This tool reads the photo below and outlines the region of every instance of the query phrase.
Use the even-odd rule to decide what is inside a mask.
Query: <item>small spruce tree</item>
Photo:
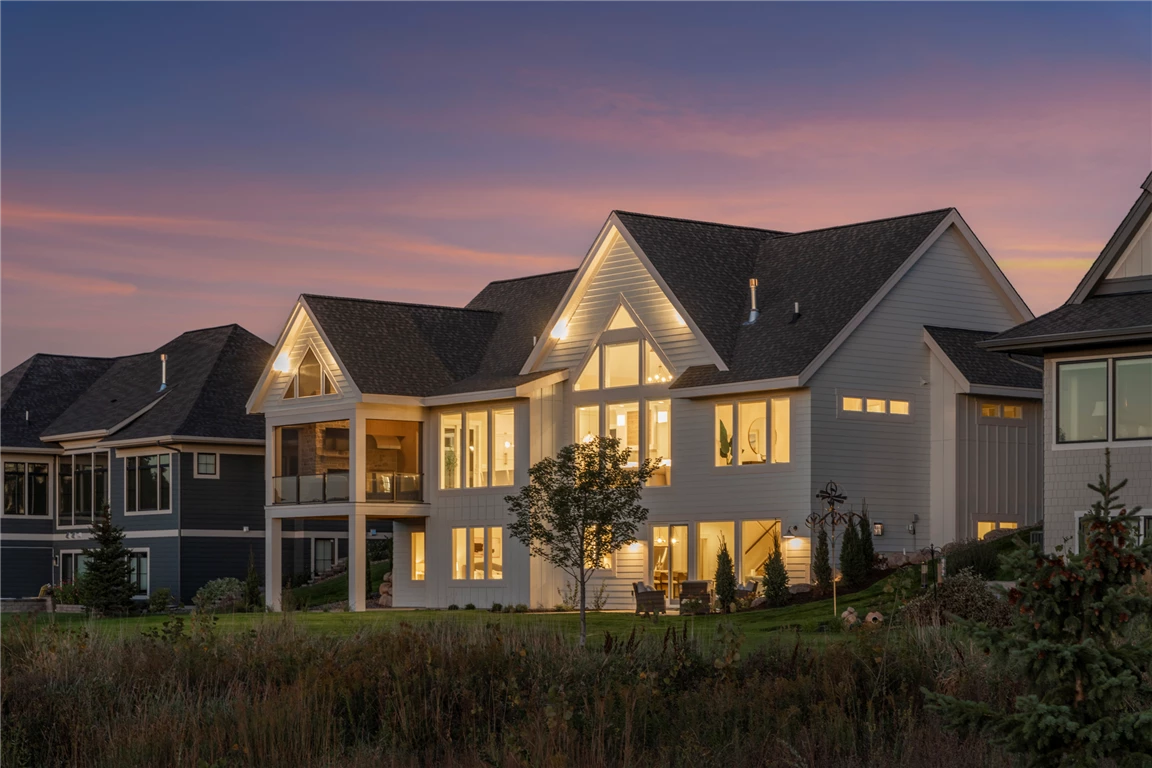
[[[735,602],[736,582],[733,560],[728,550],[726,543],[722,539],[720,550],[717,556],[717,563],[714,586],[717,599],[721,611],[725,613],[729,612],[731,605]]]
[[[244,584],[244,596],[246,607],[250,610],[260,610],[263,606],[260,590],[261,584],[261,579],[255,563],[253,550],[250,548],[248,567],[246,577]]]
[[[871,571],[875,566],[875,553],[872,535],[872,528],[867,509],[866,503],[864,503],[859,521],[859,532],[860,536],[862,557],[867,571]]]
[[[1152,643],[1147,642],[1147,627],[1139,627],[1152,610],[1152,597],[1144,580],[1152,567],[1152,541],[1136,544],[1137,508],[1124,510],[1117,497],[1127,480],[1112,484],[1109,452],[1105,451],[1105,472],[1091,489],[1100,496],[1083,520],[1086,529],[1083,551],[1076,554],[1045,554],[1039,545],[1021,546],[1005,557],[1018,575],[1017,586],[1008,591],[1008,602],[1015,608],[1012,626],[997,628],[959,621],[1026,690],[1007,712],[986,703],[927,693],[929,706],[941,714],[949,727],[985,732],[1009,751],[1027,755],[1032,766],[1095,766],[1108,759],[1121,766],[1148,765],[1152,757],[1152,689],[1148,676],[1152,663]]]
[[[780,540],[776,538],[774,550],[764,565],[764,575],[762,581],[765,596],[769,605],[778,606],[785,604],[789,597],[788,585],[789,579],[782,555]]]
[[[860,533],[855,522],[850,522],[845,527],[841,545],[839,562],[842,581],[844,586],[849,588],[858,587],[865,581],[868,570],[865,564]]]
[[[819,530],[813,560],[812,575],[817,587],[823,594],[831,591],[834,576],[830,558],[829,539],[826,530],[822,525]]]
[[[109,507],[105,506],[103,511],[92,523],[91,534],[96,547],[87,551],[86,570],[80,581],[80,601],[87,608],[109,614],[125,613],[131,606],[136,589],[131,580],[130,552],[124,545],[125,534],[122,529],[112,524]]]

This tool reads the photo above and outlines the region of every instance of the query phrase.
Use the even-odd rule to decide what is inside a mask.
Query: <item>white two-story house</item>
[[[1152,536],[1152,175],[1147,176],[1139,196],[1065,305],[982,343],[991,350],[1043,355],[1044,367],[1045,546],[1050,552],[1059,546],[1078,551],[1081,541],[1079,521],[1099,497],[1087,488],[1104,470],[1104,449],[1110,449],[1113,481],[1129,480],[1119,497],[1128,508],[1143,505],[1140,536]]]
[[[304,295],[297,302],[247,408],[265,415],[268,600],[276,607],[283,520],[315,518],[347,522],[351,609],[363,609],[365,540],[381,521],[391,521],[395,537],[394,601],[397,606],[527,604],[533,608],[555,606],[565,578],[509,536],[505,498],[527,482],[529,466],[566,444],[599,435],[616,436],[640,459],[657,458],[661,468],[643,493],[650,515],[638,541],[617,553],[598,574],[613,607],[631,606],[631,582],[643,581],[663,590],[675,604],[683,580],[713,578],[720,541],[731,549],[741,581],[757,578],[776,540],[781,540],[793,581],[808,581],[811,533],[805,518],[821,507],[815,493],[834,480],[857,512],[867,503],[879,552],[903,552],[1041,519],[1040,363],[984,351],[976,344],[1033,316],[956,210],[943,210],[795,234],[623,212],[612,212],[577,270],[494,282],[462,308]]]

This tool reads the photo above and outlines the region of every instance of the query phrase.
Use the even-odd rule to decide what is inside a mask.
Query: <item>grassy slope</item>
[[[293,591],[302,606],[318,606],[348,600],[348,575],[343,575],[315,585],[297,588]],[[392,565],[390,561],[381,561],[372,563],[371,570],[372,583],[370,589],[371,593],[375,594],[385,574],[391,571]]]
[[[745,612],[728,616],[715,615],[692,617],[665,616],[654,622],[625,612],[588,613],[588,630],[591,643],[600,644],[606,631],[618,636],[626,635],[636,628],[637,632],[663,634],[670,626],[680,630],[686,623],[690,633],[703,640],[711,640],[720,622],[731,621],[744,632],[749,645],[759,645],[797,625],[808,640],[821,642],[834,635],[839,626],[830,600],[821,600],[801,605]],[[237,614],[220,616],[220,628],[224,631],[243,631],[260,622],[290,620],[299,622],[315,632],[326,634],[351,634],[365,629],[386,628],[404,622],[412,624],[443,621],[480,624],[491,623],[545,627],[571,637],[578,635],[578,615],[574,613],[493,614],[486,611],[401,610],[397,611],[373,611],[359,614],[346,612],[275,614]],[[68,625],[88,625],[91,631],[119,633],[135,633],[142,629],[161,626],[166,617],[160,616],[90,620],[79,615],[43,616],[42,621]],[[890,613],[891,598],[883,593],[885,579],[867,589],[839,600],[838,611],[854,606],[862,617],[867,610],[878,608],[886,614]],[[833,634],[816,633],[820,623],[827,623]],[[346,586],[344,591],[338,599],[346,599]]]

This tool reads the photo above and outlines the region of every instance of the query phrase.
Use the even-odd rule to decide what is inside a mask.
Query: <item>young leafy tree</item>
[[[789,579],[782,555],[780,540],[776,538],[774,550],[764,565],[763,587],[765,596],[769,605],[774,606],[779,606],[786,603],[789,595],[788,588]],[[825,562],[827,562],[827,552],[825,552]],[[825,535],[825,548],[827,545],[827,540]]]
[[[867,509],[866,501],[863,505],[861,515],[859,521],[859,531],[861,546],[861,552],[866,572],[871,571],[875,563],[875,553],[872,535],[872,528]]]
[[[529,469],[529,482],[518,494],[504,498],[514,519],[509,526],[510,535],[527,545],[532,555],[541,557],[570,575],[579,588],[580,628],[580,646],[586,643],[586,597],[588,581],[608,556],[636,540],[639,525],[647,519],[648,511],[640,503],[643,486],[657,468],[659,460],[649,458],[637,467],[629,467],[630,452],[618,439],[599,437],[588,442],[569,445],[561,449],[556,456],[543,459]]]
[[[733,560],[728,550],[726,542],[722,540],[720,550],[717,556],[717,565],[714,579],[714,588],[720,609],[723,613],[728,613],[736,598],[736,580]]]
[[[813,558],[812,576],[818,588],[823,594],[831,590],[834,577],[830,559],[829,538],[826,529],[821,525],[817,535],[817,542]]]
[[[121,528],[112,525],[109,507],[105,506],[103,511],[93,522],[90,530],[96,548],[87,550],[86,571],[79,581],[81,603],[91,610],[97,610],[107,614],[122,613],[132,606],[135,587],[131,581],[131,566],[129,559],[130,552],[124,545],[125,534]]]
[[[849,522],[845,527],[842,539],[839,562],[842,580],[845,587],[856,587],[863,583],[867,576],[868,570],[865,564],[860,533],[855,522]]]
[[[1023,547],[1006,556],[1020,578],[1008,594],[1009,603],[1016,609],[1012,626],[1002,629],[961,622],[999,662],[1028,688],[1007,712],[985,703],[928,693],[929,704],[954,728],[984,731],[1010,751],[1028,755],[1031,766],[1095,766],[1105,759],[1120,765],[1149,765],[1152,760],[1152,685],[1152,643],[1147,642],[1147,617],[1152,609],[1152,595],[1144,578],[1152,568],[1152,542],[1136,543],[1137,508],[1124,510],[1117,495],[1127,481],[1112,484],[1109,451],[1105,451],[1105,473],[1089,488],[1101,496],[1083,520],[1086,529],[1083,551],[1077,554],[1045,554],[1040,546]]]

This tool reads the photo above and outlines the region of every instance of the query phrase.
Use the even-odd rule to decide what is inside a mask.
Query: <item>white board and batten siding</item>
[[[605,329],[623,296],[678,374],[693,365],[712,364],[713,359],[705,347],[679,318],[675,308],[644,264],[621,235],[614,230],[608,235],[606,255],[588,278],[586,288],[574,297],[578,303],[568,320],[566,337],[556,342],[538,368],[544,370],[579,367],[595,338]],[[565,307],[564,316],[570,311]]]
[[[949,229],[938,238],[808,382],[812,395],[812,442],[813,470],[810,506],[819,508],[813,494],[829,480],[838,482],[857,512],[866,497],[872,520],[885,522],[884,534],[874,542],[878,552],[919,549],[949,534],[931,529],[931,456],[930,411],[931,353],[923,341],[923,326],[932,325],[1001,332],[1020,321],[993,279],[954,227]],[[840,418],[839,396],[858,393],[908,400],[911,404],[911,419]],[[915,535],[906,530],[915,515],[919,516]]]
[[[1106,279],[1111,279],[1152,276],[1152,215],[1145,220],[1140,231],[1126,249],[1124,254],[1108,274]]]

